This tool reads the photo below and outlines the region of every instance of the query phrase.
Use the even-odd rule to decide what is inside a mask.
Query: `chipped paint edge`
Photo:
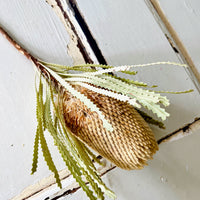
[[[27,187],[19,194],[11,199],[12,200],[23,200],[40,199],[40,197],[43,193],[43,192],[48,190],[49,192],[54,186],[54,188],[57,187],[56,184],[56,182],[53,174],[48,177],[46,177],[42,179],[36,183]],[[69,185],[65,186],[63,183],[66,179],[71,177],[71,175],[67,168],[62,170],[58,172],[61,180],[61,182],[63,185],[64,186],[63,189],[58,188],[58,190],[55,194],[54,190],[53,193],[49,195],[49,199],[54,198],[52,197],[60,196],[65,193],[69,190],[72,191],[71,193],[73,193],[74,190],[77,190],[81,188],[75,180]],[[117,167],[105,159],[102,159],[102,164],[103,162],[104,166],[99,166],[97,170],[99,172],[100,176],[102,176],[112,169],[116,168]],[[87,183],[87,182],[85,179],[84,181]]]
[[[87,43],[87,39],[77,21],[72,11],[65,0],[47,0],[46,2],[50,5],[60,19],[61,21],[64,25],[69,35],[70,39],[70,41],[67,47],[68,49],[68,53],[72,58],[74,62],[74,65],[78,64],[85,63],[85,59],[78,46],[78,41],[79,39],[82,43],[84,47],[84,50],[87,54],[92,63],[98,63],[98,61],[88,42]],[[60,6],[62,7],[59,7],[58,3],[60,3]],[[68,20],[65,18],[68,17]]]
[[[198,118],[193,121],[193,122],[186,125],[182,128],[181,128],[178,130],[173,132],[158,140],[158,144],[162,144],[163,143],[175,141],[180,139],[186,136],[188,136],[199,130],[200,133],[200,118]]]

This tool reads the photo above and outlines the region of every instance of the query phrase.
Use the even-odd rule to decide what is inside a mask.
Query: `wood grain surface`
[[[137,0],[133,1],[129,0],[124,3],[119,0],[114,3],[111,1],[98,0],[82,1],[78,0],[78,5],[80,10],[102,51],[105,58],[109,64],[114,65],[134,64],[143,63],[149,63],[157,61],[170,61],[181,62],[174,51],[159,26],[145,2]],[[157,138],[161,137],[175,130],[192,121],[199,116],[200,110],[199,104],[200,98],[199,94],[189,76],[184,68],[169,66],[155,66],[146,68],[138,69],[139,73],[134,78],[134,79],[147,82],[151,85],[159,85],[159,90],[164,90],[168,91],[172,90],[177,91],[188,89],[192,89],[196,90],[192,94],[176,95],[165,95],[170,98],[171,104],[167,109],[171,115],[169,119],[165,122],[167,129],[163,131],[155,129],[154,128]]]
[[[200,161],[198,153],[200,149],[200,137],[198,127],[194,129],[186,125],[194,122],[196,117],[200,117],[200,97],[197,87],[187,69],[179,67],[163,65],[138,69],[138,73],[133,79],[146,82],[151,85],[159,85],[158,90],[171,90],[176,91],[194,89],[194,93],[177,95],[168,94],[171,104],[166,110],[172,115],[165,121],[166,131],[153,127],[157,140],[177,130],[195,133],[187,137],[168,143],[160,144],[160,150],[143,170],[137,171],[126,171],[116,168],[102,177],[107,185],[115,191],[119,200],[145,199],[166,200],[170,199],[175,200],[196,200],[200,194],[199,190],[200,182],[200,175],[199,171]],[[0,199],[22,198],[21,193],[24,189],[30,189],[27,194],[44,189],[38,196],[34,196],[27,198],[39,200],[47,198],[52,199],[63,192],[57,194],[58,190],[51,177],[40,181],[51,174],[48,170],[40,152],[40,156],[38,172],[32,176],[30,174],[33,144],[36,125],[35,114],[34,67],[26,58],[10,45],[6,39],[0,36],[0,98],[0,129],[1,133],[0,166]],[[172,47],[165,33],[151,10],[143,0],[129,0],[125,1],[115,0],[77,0],[77,6],[99,48],[108,64],[117,65],[147,63],[159,61],[185,62]],[[43,0],[6,0],[0,0],[0,23],[14,38],[34,55],[41,59],[51,62],[69,65],[79,62],[83,62],[77,43],[61,21],[50,5]],[[160,6],[182,42],[198,71],[200,62],[199,55],[199,18],[199,1],[195,0],[185,1],[167,1],[159,0]],[[48,137],[53,149],[53,157],[60,170],[65,168],[50,137]],[[88,199],[82,191],[78,189],[74,194],[57,199]],[[66,187],[75,188],[73,178],[66,178],[62,181]],[[95,61],[95,51],[92,55]],[[85,35],[84,42],[88,42]],[[80,36],[85,32],[81,31]],[[184,125],[187,128],[181,129]]]

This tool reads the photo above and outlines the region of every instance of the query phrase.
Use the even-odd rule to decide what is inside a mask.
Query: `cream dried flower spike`
[[[158,150],[158,145],[151,130],[145,121],[131,105],[127,103],[92,91],[83,87],[76,85],[75,89],[92,101],[100,110],[105,117],[106,120],[110,123],[113,128],[112,132],[103,127],[102,121],[96,112],[93,112],[78,99],[74,97],[68,92],[63,93],[61,102],[59,102],[63,108],[63,112],[65,120],[66,126],[70,128],[71,132],[82,141],[98,153],[112,162],[119,167],[125,169],[141,169],[148,159],[152,159],[153,154]]]

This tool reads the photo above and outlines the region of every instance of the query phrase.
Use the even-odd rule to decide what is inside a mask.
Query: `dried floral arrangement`
[[[94,162],[102,164],[100,160],[93,154],[90,148],[109,160],[117,166],[124,169],[141,169],[158,149],[158,145],[152,132],[147,123],[151,123],[164,129],[164,122],[154,119],[146,113],[139,110],[142,106],[157,115],[161,120],[165,120],[169,115],[161,105],[165,106],[169,106],[169,101],[165,96],[159,95],[164,91],[155,91],[145,83],[134,80],[134,76],[137,72],[132,70],[133,68],[157,65],[176,65],[186,67],[186,65],[172,62],[161,62],[138,65],[116,67],[112,66],[96,64],[87,64],[72,66],[64,66],[45,62],[37,59],[20,46],[0,27],[0,32],[21,52],[29,59],[33,62],[37,69],[39,80],[36,84],[36,89],[37,109],[36,107],[37,126],[34,144],[34,148],[32,170],[32,175],[37,169],[39,145],[41,147],[44,158],[49,168],[54,174],[58,187],[62,187],[58,172],[52,158],[45,136],[47,134],[51,134],[63,160],[74,178],[86,193],[90,200],[101,199],[105,199],[104,194],[114,199],[116,196],[103,182],[96,169]],[[117,72],[132,75],[132,79],[123,78],[119,76]],[[192,92],[192,90],[181,92],[165,92],[175,94]]]

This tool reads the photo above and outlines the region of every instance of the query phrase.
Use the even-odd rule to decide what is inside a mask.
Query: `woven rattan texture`
[[[98,153],[112,162],[117,166],[124,169],[140,169],[147,164],[147,160],[152,158],[153,154],[159,149],[153,133],[146,122],[144,120],[132,106],[125,102],[120,101],[94,92],[80,86],[73,86],[80,92],[86,96],[95,103],[102,112],[107,120],[110,122],[114,129],[112,132],[108,131],[104,128],[101,120],[96,112],[92,112],[79,100],[65,91],[62,98],[63,100],[63,111],[66,124],[75,135],[82,141]]]

